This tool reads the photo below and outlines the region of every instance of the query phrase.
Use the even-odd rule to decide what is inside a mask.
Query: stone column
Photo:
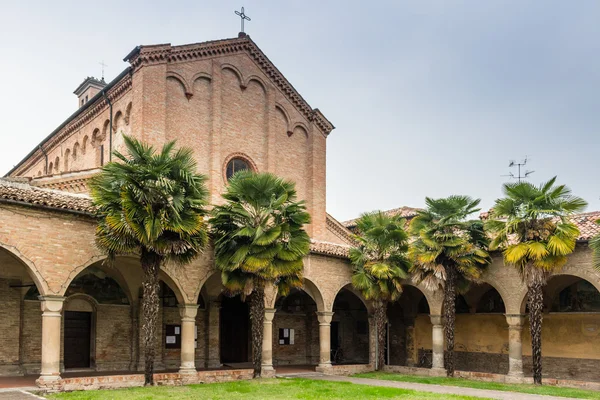
[[[65,299],[63,296],[40,296],[42,315],[42,336],[41,359],[41,372],[40,376],[36,382],[39,386],[53,386],[61,379],[60,374],[60,358],[61,336],[61,313]]]
[[[331,340],[330,331],[332,318],[334,314],[333,312],[317,312],[317,315],[319,323],[319,335],[320,353],[320,357],[318,366],[319,370],[331,368]]]
[[[519,314],[514,315],[506,314],[507,323],[509,327],[508,331],[509,335],[509,368],[508,375],[515,378],[523,378],[522,351],[522,340],[521,335],[524,322],[524,316]]]
[[[181,363],[179,373],[184,374],[196,374],[195,361],[195,329],[196,327],[195,322],[198,309],[198,304],[185,304],[183,305],[179,305],[181,320]]]
[[[265,314],[263,326],[263,333],[262,356],[262,373],[270,374],[274,371],[273,364],[273,320],[275,315],[276,309],[265,309]]]
[[[207,368],[220,368],[222,365],[220,361],[220,313],[221,303],[218,301],[210,301],[208,311],[208,341],[207,345],[208,347]]]
[[[432,331],[432,369],[443,370],[444,368],[444,340],[442,316],[438,315],[430,315],[431,322],[433,326]]]

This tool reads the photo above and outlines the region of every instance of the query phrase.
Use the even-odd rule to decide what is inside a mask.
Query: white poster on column
[[[295,334],[294,329],[290,329],[289,334],[289,341],[290,345],[292,345],[294,344],[294,340]]]

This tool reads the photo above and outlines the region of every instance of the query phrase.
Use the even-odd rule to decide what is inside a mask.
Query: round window
[[[249,170],[251,169],[248,163],[248,162],[243,159],[239,158],[233,158],[228,162],[226,170],[226,176],[227,180],[231,179],[232,176],[236,173],[243,170]]]

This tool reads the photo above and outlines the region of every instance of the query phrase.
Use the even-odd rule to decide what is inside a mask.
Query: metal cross
[[[105,64],[103,60],[102,62],[98,63],[102,66],[102,80],[104,80],[104,73],[105,67],[109,66]]]
[[[235,11],[235,14],[241,17],[241,32],[244,32],[244,20],[246,20],[251,21],[250,17],[247,16],[244,12],[244,7],[242,7],[241,10],[241,12]]]

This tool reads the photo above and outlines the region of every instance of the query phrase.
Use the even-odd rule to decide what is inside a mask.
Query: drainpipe
[[[41,145],[41,144],[38,146],[40,150],[44,155],[45,157],[45,169],[44,174],[47,175],[48,173],[48,155]]]
[[[102,92],[103,96],[106,100],[109,106],[110,117],[109,128],[109,163],[112,159],[112,150],[113,128],[113,107],[112,103],[107,95],[105,90],[103,88]]]

